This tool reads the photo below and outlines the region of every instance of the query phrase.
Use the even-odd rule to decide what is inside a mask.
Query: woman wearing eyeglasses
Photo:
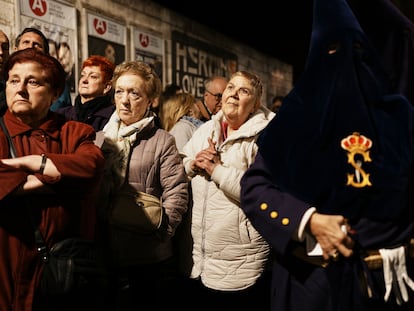
[[[183,160],[187,174],[191,178],[192,204],[191,235],[193,242],[192,247],[189,288],[190,296],[196,297],[196,301],[202,301],[204,308],[214,310],[265,310],[269,309],[270,291],[269,274],[265,273],[270,251],[268,244],[253,227],[240,208],[240,179],[254,159],[257,152],[256,138],[275,114],[261,104],[262,84],[257,76],[244,70],[233,74],[223,92],[221,109],[212,118],[197,129],[182,150]]]

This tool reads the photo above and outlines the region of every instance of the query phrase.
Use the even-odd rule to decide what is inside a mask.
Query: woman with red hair
[[[40,292],[40,280],[44,265],[41,252],[35,242],[34,226],[39,229],[48,247],[69,237],[95,238],[96,222],[96,207],[95,200],[102,176],[104,165],[104,158],[100,149],[94,143],[95,133],[91,126],[78,122],[68,121],[62,116],[50,110],[50,106],[62,93],[65,83],[64,70],[58,60],[33,48],[13,52],[5,66],[6,94],[7,109],[2,118],[17,156],[10,158],[11,150],[5,130],[0,129],[0,179],[2,183],[0,190],[0,310],[16,311],[97,310],[102,300],[85,293],[68,297],[44,297]],[[30,201],[30,207],[25,205]]]
[[[74,105],[58,109],[57,112],[62,114],[68,119],[83,122],[92,125],[96,131],[102,130],[109,119],[115,108],[112,101],[111,90],[111,81],[115,65],[105,57],[98,55],[92,55],[83,62],[78,87],[78,94],[75,99]]]

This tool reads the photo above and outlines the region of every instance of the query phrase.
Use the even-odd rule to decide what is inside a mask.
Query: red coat
[[[30,206],[48,245],[67,237],[77,235],[92,238],[95,232],[96,211],[94,202],[102,175],[104,160],[101,150],[94,144],[95,132],[92,127],[83,123],[72,121],[66,121],[55,113],[50,112],[46,121],[38,128],[34,129],[22,123],[7,111],[4,117],[5,123],[13,139],[18,156],[33,154],[46,154],[53,162],[61,174],[61,179],[53,184],[42,175],[38,175],[39,179],[52,187],[57,195],[45,195],[33,194],[29,195]],[[13,191],[26,180],[28,173],[20,169],[15,169],[0,162],[0,311],[16,310],[20,311],[37,310],[35,289],[42,267],[33,242],[33,228],[29,220],[27,211],[21,197],[13,196]],[[5,135],[0,128],[0,159],[9,158],[8,145]]]

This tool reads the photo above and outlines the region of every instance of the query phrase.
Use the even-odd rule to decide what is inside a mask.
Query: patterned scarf
[[[126,179],[131,148],[136,143],[138,134],[147,126],[151,123],[154,118],[154,115],[147,116],[140,120],[130,125],[124,125],[119,118],[116,111],[115,111],[103,129],[105,139],[101,148],[104,154],[106,160],[105,167],[105,173],[106,177],[111,177],[111,178],[116,186],[120,187]]]

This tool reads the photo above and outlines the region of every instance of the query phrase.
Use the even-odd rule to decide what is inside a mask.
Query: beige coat
[[[172,256],[172,238],[177,227],[181,222],[183,214],[188,210],[188,182],[183,165],[172,135],[166,131],[157,127],[152,117],[144,119],[145,126],[137,131],[135,143],[132,147],[128,173],[128,182],[133,188],[162,198],[163,207],[168,218],[166,224],[154,233],[148,234],[141,234],[111,226],[110,231],[112,252],[118,264],[125,265],[142,264],[160,262]],[[106,186],[111,182],[114,172],[106,167],[104,179]],[[102,190],[101,195],[101,200],[111,200],[105,196],[110,194],[110,190]],[[106,160],[114,156],[105,152],[105,145],[112,142],[105,141],[102,146]],[[97,133],[97,144],[101,144],[105,130]]]

